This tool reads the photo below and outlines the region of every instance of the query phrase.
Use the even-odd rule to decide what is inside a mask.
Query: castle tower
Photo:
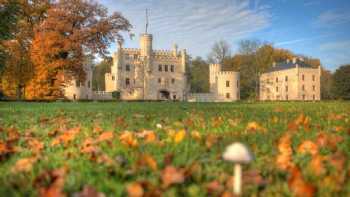
[[[140,45],[141,53],[140,55],[144,57],[150,57],[152,53],[152,46],[153,36],[151,34],[145,33],[143,34],[141,34],[140,39]]]
[[[217,76],[220,71],[221,73],[221,65],[219,64],[210,64],[209,67],[209,80],[210,88],[210,92],[215,93],[217,92]]]

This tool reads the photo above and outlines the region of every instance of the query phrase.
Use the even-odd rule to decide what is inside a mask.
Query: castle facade
[[[117,52],[113,54],[113,65],[110,73],[106,73],[105,78],[106,92],[110,92],[119,91],[121,100],[185,100],[187,89],[188,91],[186,73],[187,57],[186,50],[178,51],[177,45],[174,45],[173,50],[154,50],[152,45],[153,39],[153,35],[145,33],[140,36],[140,49],[122,48],[120,45]]]

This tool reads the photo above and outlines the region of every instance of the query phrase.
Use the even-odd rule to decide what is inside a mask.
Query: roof
[[[293,61],[285,62],[281,62],[276,64],[276,66],[270,68],[265,72],[273,72],[283,70],[289,69],[296,68],[297,64],[299,67],[300,68],[313,68],[312,66],[308,64],[303,61],[299,60],[297,60],[294,64]]]

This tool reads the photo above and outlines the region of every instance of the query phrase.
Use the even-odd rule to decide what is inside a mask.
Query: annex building
[[[285,62],[281,62],[277,64],[274,63],[272,67],[265,73],[260,76],[260,100],[266,101],[269,100],[320,100],[320,85],[321,67],[314,68],[310,65],[306,64],[303,59],[294,58],[292,61],[288,60]]]

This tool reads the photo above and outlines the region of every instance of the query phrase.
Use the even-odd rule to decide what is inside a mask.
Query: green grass
[[[85,185],[91,185],[98,191],[104,193],[108,196],[127,196],[126,187],[129,183],[143,181],[152,185],[165,196],[198,196],[217,195],[224,191],[232,191],[226,185],[228,178],[232,173],[232,164],[222,160],[221,155],[224,151],[226,146],[237,141],[247,144],[251,149],[256,159],[252,163],[244,167],[245,171],[257,170],[267,183],[266,185],[250,184],[244,185],[244,196],[292,196],[292,191],[287,182],[291,174],[276,168],[275,160],[278,153],[277,145],[279,140],[288,130],[287,124],[303,113],[310,119],[310,130],[300,129],[292,135],[293,162],[301,168],[304,179],[316,187],[316,196],[350,196],[350,102],[316,102],[230,103],[150,103],[146,102],[124,103],[22,103],[10,102],[0,104],[0,126],[3,130],[0,134],[0,142],[5,142],[9,139],[6,133],[10,127],[15,127],[21,135],[18,141],[14,142],[13,146],[19,148],[17,152],[2,156],[0,150],[0,195],[5,196],[37,196],[39,189],[50,184],[49,182],[36,184],[39,175],[51,170],[65,166],[69,169],[64,179],[64,193],[71,195],[82,190]],[[342,141],[336,144],[336,148],[321,147],[319,155],[330,156],[340,152],[345,159],[342,172],[336,171],[328,162],[325,166],[327,172],[317,176],[312,174],[307,166],[311,158],[310,154],[298,154],[297,147],[305,140],[315,141],[320,131],[341,137]],[[101,150],[100,154],[105,154],[113,160],[113,164],[91,160],[88,154],[80,153],[80,147],[87,137],[96,138],[100,135],[92,131],[97,124],[105,131],[112,131],[116,134],[112,141],[96,144]],[[169,187],[162,187],[161,175],[165,166],[164,157],[170,153],[174,155],[172,165],[178,168],[189,169],[190,164],[196,164],[197,168],[188,175],[183,183],[173,185]],[[139,132],[144,129],[154,131],[163,145],[145,143],[139,138],[139,147],[131,148],[120,143],[119,136],[121,132],[126,131]],[[44,143],[44,148],[38,156],[38,160],[28,172],[13,172],[13,167],[19,159],[29,157],[34,153],[27,147],[28,132],[32,133],[32,137]],[[55,137],[47,134],[58,128],[72,128],[78,126],[82,129],[74,140],[67,145],[50,146]],[[149,154],[157,161],[158,171],[137,164],[140,154]],[[184,140],[177,144],[173,142],[168,133],[171,129],[178,130],[185,129],[188,133]],[[223,188],[216,194],[207,194],[207,184],[215,180],[219,181]],[[210,149],[204,144],[209,135],[214,135],[219,139]],[[263,128],[256,131],[250,131],[246,129],[249,122],[256,122]],[[199,131],[202,137],[201,141],[194,140],[189,134],[195,130]],[[213,124],[215,118],[222,118],[222,124]],[[331,114],[343,115],[338,119],[330,118]],[[125,161],[123,165],[115,158],[124,158]],[[340,182],[336,177],[342,175],[346,177]],[[230,120],[236,120],[237,125],[230,124]],[[161,124],[163,129],[156,128],[156,124]],[[329,181],[325,182],[326,176]]]

